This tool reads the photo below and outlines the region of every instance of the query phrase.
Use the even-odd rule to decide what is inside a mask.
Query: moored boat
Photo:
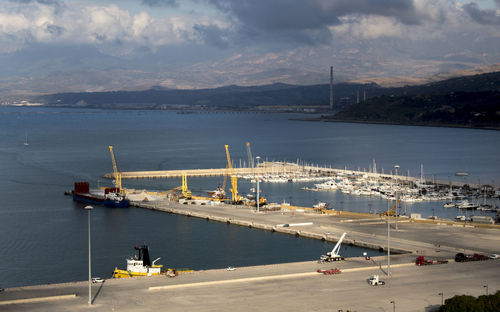
[[[130,206],[130,200],[128,199],[123,195],[115,188],[106,188],[105,191],[105,196],[104,205],[107,207],[121,208],[125,208]]]
[[[460,202],[456,205],[457,208],[462,209],[476,209],[480,206],[479,205],[472,203],[466,200],[464,200]]]
[[[158,258],[151,262],[149,255],[149,250],[148,246],[144,245],[142,246],[135,246],[134,249],[137,250],[137,254],[127,259],[127,269],[123,270],[116,268],[113,273],[113,278],[124,278],[142,276],[148,276],[161,275],[162,271],[161,270],[163,266],[154,264],[161,258]]]
[[[87,182],[75,182],[74,185],[74,189],[72,192],[72,196],[74,201],[85,203],[89,204],[100,205],[104,204],[105,198],[106,197],[93,193],[91,193],[90,190],[89,183]]]

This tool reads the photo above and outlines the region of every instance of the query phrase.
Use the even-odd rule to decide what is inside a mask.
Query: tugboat
[[[140,276],[147,276],[160,275],[162,274],[161,270],[163,266],[161,265],[157,265],[154,263],[161,258],[157,258],[152,263],[149,256],[149,249],[147,245],[137,246],[133,248],[139,252],[135,255],[127,259],[127,269],[123,270],[116,268],[113,273],[113,278],[124,278]]]

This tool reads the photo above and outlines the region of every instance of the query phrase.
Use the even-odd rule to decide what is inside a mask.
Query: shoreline
[[[500,126],[495,127],[491,126],[481,127],[467,125],[453,124],[447,124],[425,123],[405,123],[393,121],[366,121],[360,120],[338,119],[326,119],[321,117],[319,118],[292,118],[289,120],[299,121],[322,122],[330,122],[349,123],[364,124],[387,125],[412,126],[425,127],[450,128],[474,129],[477,130],[487,130],[500,131]]]

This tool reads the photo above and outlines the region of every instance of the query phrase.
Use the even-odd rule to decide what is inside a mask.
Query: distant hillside
[[[86,107],[99,108],[130,109],[167,109],[171,108],[214,109],[232,109],[243,110],[276,107],[286,107],[329,106],[329,85],[298,86],[283,84],[272,84],[270,85],[248,87],[230,86],[212,89],[188,90],[167,90],[156,87],[152,89],[143,91],[126,91],[79,93],[61,93],[36,97],[34,101],[53,106]],[[341,103],[345,106],[352,104],[355,100],[358,92],[364,90],[369,94],[374,94],[379,87],[374,84],[363,84],[341,83],[334,86],[334,98],[336,103]]]
[[[334,120],[364,122],[389,123],[424,125],[441,125],[500,129],[500,72],[484,74],[450,79],[424,85],[399,88],[383,88],[376,90],[380,94],[362,103],[348,107],[332,116],[325,117],[324,120]]]

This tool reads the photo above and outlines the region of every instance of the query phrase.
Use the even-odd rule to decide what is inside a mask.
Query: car
[[[0,288],[0,292],[4,292],[4,288]]]
[[[491,259],[499,259],[500,257],[500,255],[498,254],[492,254],[488,257]]]
[[[236,270],[236,268],[231,266],[229,266],[228,268],[227,266],[227,271],[232,271]]]
[[[96,277],[92,278],[92,283],[103,283],[105,280],[99,277]]]

